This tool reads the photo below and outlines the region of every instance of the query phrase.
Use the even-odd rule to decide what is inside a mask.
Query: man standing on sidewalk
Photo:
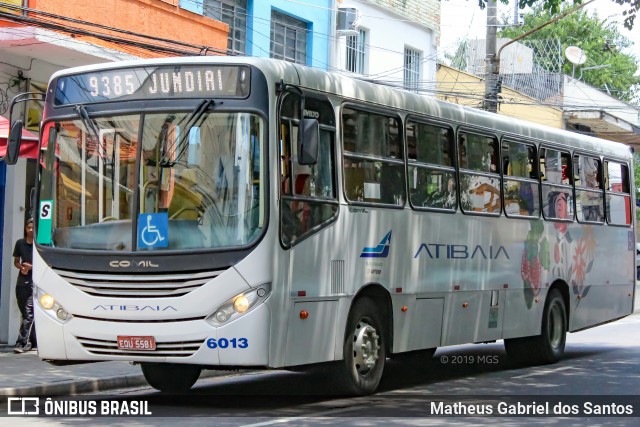
[[[32,270],[33,248],[33,238],[34,230],[33,219],[29,219],[25,226],[25,237],[16,242],[13,253],[14,259],[14,266],[20,270],[16,286],[16,295],[17,301],[22,317],[19,334],[14,350],[17,353],[22,353],[36,347],[34,320]]]

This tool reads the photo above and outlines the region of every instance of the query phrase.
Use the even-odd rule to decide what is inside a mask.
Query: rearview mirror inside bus
[[[319,139],[319,122],[315,119],[305,118],[301,120],[298,141],[298,163],[301,165],[314,165],[317,163]]]
[[[22,120],[16,120],[12,125],[7,146],[7,150],[6,154],[5,161],[8,165],[15,165],[17,161],[19,156],[22,134],[23,124]]]

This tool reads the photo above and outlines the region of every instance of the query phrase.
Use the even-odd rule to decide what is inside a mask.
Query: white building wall
[[[15,296],[15,287],[18,274],[18,270],[13,266],[13,248],[16,241],[24,236],[25,197],[26,159],[20,158],[16,165],[7,167],[5,195],[5,218],[3,234],[2,260],[3,264],[0,291],[0,326],[0,342],[13,344],[17,338],[21,319]]]
[[[346,0],[339,3],[340,8],[357,8],[359,28],[366,29],[368,38],[366,50],[367,61],[365,68],[365,77],[391,84],[403,85],[404,54],[404,48],[408,47],[421,52],[421,88],[435,90],[436,56],[437,52],[436,37],[434,31],[421,24],[408,22],[407,18],[381,7],[354,0]],[[336,42],[335,56],[332,69],[345,70],[345,43],[346,37],[338,35]]]

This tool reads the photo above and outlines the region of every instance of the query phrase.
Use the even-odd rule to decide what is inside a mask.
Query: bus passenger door
[[[297,92],[285,92],[282,96],[279,124],[280,184],[280,241],[286,252],[288,267],[286,280],[292,299],[287,336],[285,364],[292,365],[333,360],[336,340],[337,308],[338,298],[332,286],[332,271],[335,267],[335,257],[341,250],[334,247],[338,241],[333,224],[338,214],[335,162],[335,118],[332,105],[328,100],[304,96],[304,117],[317,120],[319,127],[319,143],[315,162],[308,164],[300,157],[298,142],[302,98]],[[306,307],[311,314],[307,319],[301,319],[299,312]]]

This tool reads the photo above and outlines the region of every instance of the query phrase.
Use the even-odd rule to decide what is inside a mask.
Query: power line
[[[89,36],[112,42],[118,44],[124,43],[152,51],[170,53],[181,55],[192,55],[197,52],[205,54],[209,52],[220,54],[226,54],[226,50],[223,50],[209,46],[196,45],[147,35],[93,23],[87,21],[79,20],[34,9],[10,5],[7,4],[4,8],[19,11],[23,11],[62,21],[69,22],[95,28],[97,28],[139,38],[152,41],[148,42],[138,41],[126,38],[98,32],[94,32],[75,27],[65,26],[61,24],[50,20],[28,16],[18,15],[0,10],[0,19],[16,22],[25,23],[38,27],[47,29],[51,29],[65,33],[80,35]],[[178,47],[162,46],[153,42],[161,42]],[[189,48],[193,50],[181,49],[183,48]]]
[[[75,28],[63,27],[54,22],[44,19],[29,18],[0,12],[0,17],[11,20],[15,20],[27,22],[42,28],[58,30],[72,34],[78,34],[87,35],[108,40],[113,42],[126,49],[131,46],[161,53],[171,53],[183,55],[189,55],[194,53],[192,52],[151,43],[143,43],[138,41],[134,41],[126,38],[116,37],[101,33],[88,33],[87,31]],[[202,49],[202,46],[155,37],[92,23],[85,21],[69,18],[32,9],[12,6],[15,10],[26,10],[34,13],[53,18],[88,26],[92,26],[105,30],[112,31],[165,43],[173,43],[181,46]],[[428,90],[421,87],[415,88],[420,92],[453,96],[462,97],[462,93],[449,92],[440,90],[438,91],[431,89],[436,82],[421,81],[419,86],[429,85]],[[382,77],[405,68],[399,67],[369,76],[362,76],[361,79],[371,81],[375,83],[385,84],[384,80],[375,77]],[[429,55],[421,60],[422,64],[431,60],[436,55]],[[404,86],[393,81],[387,81],[386,83],[398,87],[404,88]],[[483,97],[464,95],[469,98],[478,99],[483,99]],[[330,65],[317,60],[329,69]],[[220,52],[224,52],[219,49],[208,48]],[[267,37],[266,35],[258,32],[262,36]],[[533,105],[543,105],[541,104],[530,104]],[[256,31],[248,27],[249,30]],[[83,43],[78,41],[72,42]]]

